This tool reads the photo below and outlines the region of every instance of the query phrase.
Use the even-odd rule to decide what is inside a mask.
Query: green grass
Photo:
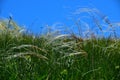
[[[12,32],[11,29],[5,31],[1,29],[2,30],[0,34],[0,80],[119,80],[120,78],[120,41],[119,39],[105,38],[99,38],[83,39],[78,38],[74,35],[60,35],[54,36],[54,34],[47,35],[35,36],[31,34],[23,33],[18,34],[18,31],[16,35],[16,29],[19,31],[19,29],[15,28]],[[15,25],[11,24],[13,27],[17,25]]]

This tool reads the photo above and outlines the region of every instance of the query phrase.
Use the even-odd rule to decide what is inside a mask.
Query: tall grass
[[[119,80],[120,78],[120,60],[119,62],[120,56],[120,41],[119,39],[107,38],[104,37],[100,38],[94,38],[92,37],[88,39],[84,39],[84,38],[76,36],[75,34],[62,34],[56,35],[56,33],[49,33],[49,35],[33,36],[35,35],[24,33],[18,33],[21,29],[14,21],[10,22],[4,22],[4,20],[0,20],[0,30],[1,28],[0,37],[0,80]],[[12,30],[8,27],[8,23],[9,24],[13,27]]]

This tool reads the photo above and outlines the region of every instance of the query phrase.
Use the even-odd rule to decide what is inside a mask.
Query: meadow
[[[11,20],[4,21],[6,20],[0,20],[0,80],[119,80],[120,78],[120,40],[117,38],[113,38],[110,36],[106,38],[107,37],[99,37],[101,38],[94,36],[94,38],[91,34],[91,38],[86,39],[79,37],[75,34],[66,34],[68,35],[62,34],[56,35],[56,33],[52,33],[40,35],[36,35],[29,33],[25,32],[21,32],[22,29],[12,20],[10,21]]]

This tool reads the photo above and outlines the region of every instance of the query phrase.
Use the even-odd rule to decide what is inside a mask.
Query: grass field
[[[8,28],[6,22],[2,21],[1,20],[0,28],[1,26],[0,39],[0,80],[119,80],[120,78],[120,40],[118,39],[107,37],[109,38],[103,38],[105,37],[99,38],[93,38],[85,39],[79,38],[75,35],[70,35],[72,34],[66,35],[62,34],[55,36],[54,35],[54,34],[35,36],[27,33],[18,33],[21,29],[13,22],[9,23],[14,27],[14,29]]]

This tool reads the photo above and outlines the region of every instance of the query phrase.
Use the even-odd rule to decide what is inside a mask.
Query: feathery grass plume
[[[39,50],[45,53],[47,53],[45,50],[33,45],[31,45],[27,44],[29,45],[24,45],[16,46],[11,48],[6,52],[9,52],[15,49],[20,49],[24,48],[25,49],[26,48],[30,48]],[[30,49],[28,49],[28,50],[29,50]]]
[[[79,56],[83,56],[87,57],[88,54],[85,52],[78,52],[74,53],[69,53],[69,54],[64,56],[60,58],[58,58],[58,60],[63,59],[69,57]]]
[[[81,28],[84,28],[84,26],[82,26],[79,24],[82,20],[83,23],[86,18],[88,22],[88,20],[91,19],[93,20],[89,20],[94,23],[85,23],[88,24],[90,26],[89,29],[89,33],[93,34],[92,35],[92,37],[94,33],[94,37],[98,37],[99,36],[100,37],[101,36],[105,37],[107,35],[107,37],[111,35],[113,35],[110,37],[117,38],[117,32],[115,30],[115,25],[112,24],[115,24],[111,22],[108,17],[99,11],[98,9],[94,8],[80,8],[76,10],[73,14],[76,16],[86,13],[88,14],[87,17],[83,17],[82,15],[83,18],[80,17],[78,20],[79,23],[75,24],[77,25],[79,29],[79,33],[81,33],[80,36],[81,34],[84,35],[82,34],[86,32],[81,30],[83,29]],[[111,34],[108,35],[109,32]],[[96,26],[94,27],[91,26]],[[89,17],[89,19],[87,18]],[[106,29],[105,27],[106,25]]]
[[[67,34],[62,34],[57,36],[56,36],[51,39],[50,43],[53,42],[58,39],[58,40],[61,39],[66,38],[64,37],[69,37],[69,35]]]
[[[10,55],[4,59],[13,59],[18,57],[27,56],[28,55],[36,57],[40,59],[43,59],[48,60],[48,58],[40,54],[39,54],[32,52],[28,52],[24,53],[19,53],[12,55]]]
[[[7,25],[5,21],[1,20],[0,21],[0,32],[4,32],[2,31],[6,32],[7,30],[6,24]]]
[[[0,22],[0,33],[7,33],[13,35],[11,36],[16,36],[21,34],[23,32],[24,32],[24,29],[16,24],[16,22],[10,18],[11,19],[1,19]],[[21,32],[21,31],[22,31],[22,32]]]

